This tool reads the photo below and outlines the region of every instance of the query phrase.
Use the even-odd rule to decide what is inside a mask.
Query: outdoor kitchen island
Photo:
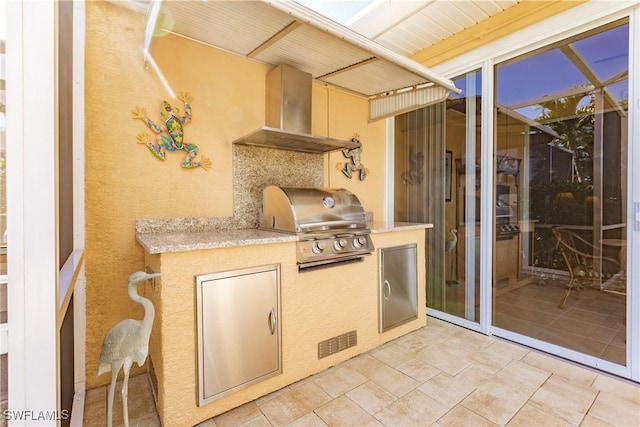
[[[425,303],[425,233],[431,224],[373,222],[369,224],[375,252],[359,261],[335,264],[317,269],[299,271],[296,262],[296,236],[257,229],[180,232],[136,233],[136,240],[144,248],[146,268],[163,274],[154,284],[146,284],[144,295],[152,300],[156,314],[149,346],[150,372],[159,415],[163,425],[193,425],[291,384],[426,325]],[[279,330],[279,371],[249,385],[236,388],[204,403],[199,402],[198,314],[196,277],[218,272],[241,271],[254,267],[278,265],[278,309],[269,317],[272,331]],[[379,308],[379,250],[385,248],[404,248],[408,245],[416,248],[417,317],[380,333]],[[351,344],[337,352],[319,358],[319,343],[349,333]],[[225,335],[230,335],[236,326],[229,324],[229,334],[210,337],[217,351],[224,352]],[[230,360],[240,355],[222,354]],[[255,330],[265,327],[260,323]]]

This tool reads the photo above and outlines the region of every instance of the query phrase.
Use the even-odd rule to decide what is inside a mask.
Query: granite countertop
[[[136,241],[150,254],[155,254],[196,250],[278,243],[298,241],[298,235],[281,233],[257,229],[228,229],[224,230],[198,231],[172,231],[148,233],[136,232]],[[369,224],[372,233],[381,233],[393,231],[433,228],[433,224],[375,221]]]

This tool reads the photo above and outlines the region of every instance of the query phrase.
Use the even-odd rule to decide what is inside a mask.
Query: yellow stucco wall
[[[136,143],[136,136],[142,132],[151,133],[141,121],[132,119],[131,112],[136,106],[144,107],[150,119],[159,121],[160,103],[165,99],[183,111],[182,103],[171,96],[152,66],[144,68],[141,48],[144,36],[145,16],[104,1],[86,2],[85,103],[85,192],[87,305],[86,364],[88,388],[107,384],[108,374],[96,379],[97,365],[103,338],[109,329],[124,318],[142,318],[142,308],[128,299],[126,281],[130,273],[144,268],[144,251],[135,241],[134,222],[138,218],[231,216],[233,211],[232,174],[232,141],[264,124],[265,76],[270,66],[171,35],[154,39],[152,55],[168,85],[177,94],[185,90],[192,95],[193,121],[185,127],[185,141],[198,145],[200,154],[212,159],[213,166],[208,172],[201,169],[185,170],[181,167],[183,153],[168,153],[165,162],[156,159],[145,146]],[[383,123],[367,124],[366,99],[314,83],[313,94],[313,133],[348,139],[355,132],[359,133],[365,145],[363,160],[372,173],[364,182],[337,178],[338,171],[328,171],[332,179],[324,178],[328,185],[351,188],[361,199],[366,209],[381,219],[383,170]],[[331,165],[346,160],[338,153],[331,156]]]
[[[147,255],[147,265],[164,274],[154,289],[147,287],[147,296],[153,300],[156,308],[156,321],[150,343],[150,354],[158,381],[158,410],[164,426],[191,425],[214,416],[306,377],[425,325],[426,317],[424,310],[419,310],[417,319],[382,333],[378,333],[378,249],[412,243],[418,246],[417,260],[424,260],[424,229],[372,234],[376,252],[362,262],[307,272],[297,273],[295,242],[150,255]],[[197,347],[194,275],[270,264],[281,263],[281,300],[282,358],[283,373],[200,407],[197,406]],[[318,342],[353,330],[357,330],[357,345],[319,360],[317,356]],[[418,261],[418,307],[425,307],[425,264]]]

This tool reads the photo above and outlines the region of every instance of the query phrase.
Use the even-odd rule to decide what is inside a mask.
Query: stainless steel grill
[[[260,228],[265,230],[296,234],[300,237],[297,246],[297,262],[299,269],[303,269],[335,263],[362,259],[374,250],[364,210],[358,198],[352,193],[345,189],[315,188],[286,188],[268,185],[263,191],[263,204],[260,219]]]

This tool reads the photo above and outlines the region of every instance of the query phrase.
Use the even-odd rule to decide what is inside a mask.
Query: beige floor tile
[[[330,401],[331,397],[326,393],[314,382],[310,382],[272,399],[258,406],[273,426],[282,426],[290,423]]]
[[[415,351],[429,346],[433,344],[424,333],[420,333],[426,329],[422,329],[417,331],[403,336],[399,338],[394,341],[397,345],[409,350],[413,350]],[[440,335],[442,335],[442,341],[446,340],[446,334],[439,332]]]
[[[462,344],[465,349],[471,351],[482,348],[485,348],[493,344],[497,339],[496,337],[484,335],[473,330],[461,327],[451,329],[451,336],[464,339]]]
[[[368,382],[346,393],[347,398],[348,397],[370,414],[375,414],[396,400],[398,398],[371,381]]]
[[[341,396],[315,410],[315,413],[329,426],[382,426],[382,424],[354,402],[345,396]]]
[[[632,427],[640,426],[640,385],[596,372],[557,358],[429,317],[428,326],[408,334],[366,354],[360,355],[226,413],[201,423],[198,427],[263,427],[287,425],[312,427],[370,425],[396,427],[509,425],[542,426],[564,425]],[[129,381],[129,425],[149,427],[160,426],[147,375],[138,375]],[[624,363],[624,333],[619,302],[603,303],[610,313],[597,317],[602,339],[614,328],[611,344],[603,352],[619,352]],[[585,293],[562,310],[555,309],[560,296],[554,294],[545,308],[550,315],[587,322],[589,310],[602,307],[603,302]],[[85,399],[84,426],[102,426],[106,424],[106,387],[87,391]],[[546,289],[539,287],[507,298],[512,302],[542,301]],[[117,382],[114,406],[114,425],[122,426],[122,399],[120,393],[122,382]],[[574,345],[588,345],[587,338],[562,332]],[[324,421],[314,410],[323,414]]]
[[[214,419],[212,418],[207,420],[206,420],[196,425],[196,427],[217,427],[217,426]]]
[[[535,393],[538,388],[536,385],[528,385],[518,381],[514,378],[494,375],[477,386],[477,390],[483,391],[493,395],[515,406],[522,406]]]
[[[160,426],[160,421],[157,413],[147,374],[141,374],[130,378],[128,386],[128,416],[130,425],[146,425],[150,427]],[[100,388],[87,391],[85,398],[84,421],[84,426],[102,426],[106,425],[106,403],[107,387]],[[117,381],[115,388],[113,411],[113,425],[118,426],[123,425],[124,420],[123,416],[122,397],[121,393],[122,381]]]
[[[521,387],[534,390],[541,386],[552,374],[548,371],[533,366],[519,360],[513,360],[496,374],[498,376],[509,379],[513,382],[519,384]]]
[[[106,397],[107,387],[101,387],[99,388],[86,391],[85,398],[83,421],[83,425],[88,427],[97,426],[102,426],[106,425]]]
[[[493,427],[498,425],[484,418],[472,411],[460,405],[457,405],[448,412],[435,423],[435,426],[450,427],[472,426],[475,427]]]
[[[418,390],[413,390],[373,416],[386,426],[400,426],[405,427],[416,426],[427,426],[433,423],[448,412],[448,408]]]
[[[461,402],[461,405],[488,420],[499,425],[504,425],[521,409],[524,404],[520,399],[512,399],[508,397],[500,397],[480,390],[476,390]]]
[[[484,352],[510,356],[509,357],[510,359],[515,360],[519,360],[523,358],[530,350],[526,348],[520,346],[500,339],[496,339],[492,344],[485,348]]]
[[[589,415],[605,421],[617,426],[640,426],[640,404],[623,399],[606,392],[600,392],[588,412]]]
[[[537,408],[554,416],[562,419],[574,425],[578,425],[584,417],[597,396],[596,390],[578,385],[556,375],[552,375],[534,394],[529,401],[530,404]]]
[[[291,390],[291,388],[287,386],[259,398],[255,400],[255,404],[259,405],[268,401],[282,394],[286,393]],[[309,378],[313,379],[313,376]]]
[[[580,427],[621,427],[619,426],[615,426],[605,421],[587,414],[580,425]]]
[[[470,365],[467,361],[465,356],[460,356],[459,352],[454,353],[443,348],[435,348],[429,347],[416,352],[416,358],[431,365],[440,370],[454,376],[456,375]]]
[[[240,406],[213,418],[217,427],[236,427],[262,414],[262,413],[255,402],[250,402]]]
[[[605,375],[598,375],[592,386],[595,389],[609,393],[625,399],[640,405],[640,384],[627,382],[628,381],[615,378]]]
[[[354,369],[347,366],[344,366],[320,377],[314,381],[320,387],[333,398],[337,397],[367,382],[367,378]]]
[[[411,359],[415,354],[416,350],[411,349],[392,343],[383,346],[370,352],[370,354],[389,366],[395,367],[404,363]]]
[[[420,383],[414,379],[386,365],[383,365],[373,373],[370,379],[378,385],[387,391],[398,397],[400,397],[406,394],[420,385]]]
[[[445,373],[440,373],[417,388],[419,390],[445,406],[450,408],[456,405],[474,391],[474,387],[466,384],[464,381]]]
[[[357,356],[344,362],[343,365],[354,369],[367,378],[370,379],[380,367],[386,365],[378,359],[372,356],[368,352]]]
[[[470,386],[477,388],[483,383],[495,375],[492,373],[483,369],[484,368],[469,365],[469,366],[455,376],[457,378],[463,381]]]
[[[397,370],[405,374],[421,383],[425,382],[431,378],[439,374],[441,371],[423,361],[413,358],[401,365],[396,367]]]
[[[325,427],[328,425],[324,421],[313,412],[310,412],[302,417],[287,425],[287,427]]]
[[[448,322],[432,317],[428,317],[427,322],[427,329],[438,330],[436,329],[445,330],[454,330],[458,328],[454,325]]]
[[[465,359],[471,365],[475,367],[480,367],[492,373],[497,373],[512,361],[512,360],[509,354],[497,354],[494,352],[488,352],[483,349],[478,350],[470,353]]]
[[[567,421],[556,417],[539,409],[532,405],[528,404],[522,407],[507,424],[508,427],[529,427],[534,426],[557,427],[564,427],[568,425]]]
[[[424,338],[427,345],[420,348],[433,347],[437,347],[451,338],[452,330],[443,328],[439,329],[428,329],[431,327],[427,325],[427,329],[421,331],[420,335]]]
[[[137,417],[134,419],[130,418],[129,423],[131,427],[135,426],[138,427],[161,427],[161,423],[160,423],[158,415],[154,413],[148,413]],[[113,425],[118,427],[115,424]],[[120,424],[117,425],[120,426]]]
[[[272,427],[272,425],[271,424],[263,414],[260,414],[260,415],[245,422],[239,425],[238,427]]]
[[[590,386],[596,379],[597,375],[596,373],[573,364],[548,355],[543,354],[536,351],[530,351],[523,359],[524,362],[536,367],[550,372],[586,387]]]

